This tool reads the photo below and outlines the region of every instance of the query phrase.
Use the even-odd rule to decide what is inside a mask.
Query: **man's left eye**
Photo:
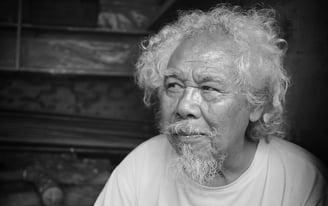
[[[181,93],[179,92],[183,91],[183,86],[180,84],[176,82],[169,82],[171,83],[167,83],[165,87],[165,88],[168,93]]]
[[[217,98],[222,96],[223,94],[223,92],[219,89],[215,87],[206,85],[204,85],[200,87],[203,98],[207,101],[211,101],[217,99]]]
[[[216,88],[209,86],[208,86],[204,85],[206,86],[201,86],[201,90],[207,92],[213,92],[211,91],[216,92],[220,92],[220,90]]]

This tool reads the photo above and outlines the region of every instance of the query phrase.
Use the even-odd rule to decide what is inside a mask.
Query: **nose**
[[[180,98],[177,106],[177,110],[176,112],[178,117],[182,118],[183,119],[190,119],[188,118],[196,119],[200,117],[201,115],[200,105],[201,101],[201,96],[197,88],[189,87],[187,87],[184,92],[182,96]]]

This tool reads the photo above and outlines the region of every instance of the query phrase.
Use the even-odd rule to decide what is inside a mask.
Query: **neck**
[[[250,140],[245,140],[243,146],[238,149],[231,150],[227,152],[227,156],[224,162],[223,169],[215,178],[214,180],[209,183],[206,184],[206,186],[216,187],[225,185],[229,184],[234,181],[239,177],[248,169],[252,162],[254,158],[256,151],[258,143]]]

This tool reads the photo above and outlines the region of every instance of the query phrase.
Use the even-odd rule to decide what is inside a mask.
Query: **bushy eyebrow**
[[[207,73],[203,74],[195,75],[195,77],[194,77],[197,83],[204,83],[211,82],[215,83],[222,84],[226,85],[228,83],[227,79],[225,79],[222,75],[214,74],[205,74]]]
[[[175,78],[181,80],[182,80],[182,81],[187,79],[188,78],[184,76],[186,75],[182,75],[184,74],[181,72],[166,70],[164,73],[164,80],[168,78]]]
[[[223,72],[220,67],[216,66],[218,65],[214,66],[206,65],[204,68],[199,70],[199,72],[195,72],[193,75],[193,78],[198,82],[213,82],[224,83],[228,83],[229,80],[228,80],[226,75]]]
[[[222,77],[216,76],[200,76],[202,77],[197,77],[197,81],[201,83],[206,82],[217,82],[221,83],[219,82],[224,82],[224,79]]]
[[[208,66],[203,69],[201,69],[197,71],[192,75],[196,83],[199,84],[209,82],[217,83],[222,85],[226,85],[230,82],[229,81],[224,74],[220,73],[220,72],[217,67]],[[181,81],[188,81],[188,75],[183,72],[179,70],[168,70],[164,71],[164,80],[168,79],[169,78],[173,78],[177,79]]]

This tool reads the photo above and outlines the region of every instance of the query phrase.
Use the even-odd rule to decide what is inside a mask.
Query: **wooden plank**
[[[71,34],[69,30],[67,34],[63,34],[62,31],[57,32],[51,31],[50,34],[45,31],[39,32],[33,31],[23,31],[23,35],[21,39],[21,49],[20,53],[21,57],[20,70],[38,72],[65,74],[92,74],[103,75],[126,76],[132,76],[138,51],[138,47],[141,37],[140,35],[129,34],[123,35],[118,33],[112,34],[103,33],[90,35],[86,34]],[[7,31],[2,34],[0,40],[0,47],[3,51],[0,55],[0,67],[4,70],[14,70],[15,55],[15,45],[14,32]]]
[[[159,18],[174,4],[176,0],[166,0],[161,6],[158,10],[150,20],[148,23],[147,28],[148,29],[155,24],[156,20],[157,22]]]
[[[56,115],[31,114],[4,112],[0,112],[0,142],[7,143],[50,145],[76,147],[86,147],[115,149],[131,149],[135,147],[147,138],[150,137],[150,131],[147,125],[137,122],[122,121],[91,118],[85,118],[68,116]]]
[[[5,110],[31,111],[40,113],[76,115],[86,117],[88,116],[109,119],[123,119],[137,121],[146,121],[150,122],[153,119],[150,110],[146,109],[142,101],[142,93],[133,82],[133,78],[121,78],[105,76],[75,75],[42,75],[34,73],[13,73],[0,72],[0,109]]]
[[[133,45],[129,43],[125,42],[98,41],[88,40],[66,39],[45,38],[22,38],[22,50],[21,54],[22,58],[22,67],[31,68],[45,69],[53,73],[86,73],[88,72],[95,73],[107,71],[108,73],[120,71],[123,73],[132,73],[132,66],[130,57],[131,55]]]
[[[82,33],[89,34],[104,34],[109,36],[114,35],[124,35],[129,36],[127,35],[138,36],[145,36],[150,34],[151,32],[150,31],[137,29],[131,30],[115,30],[111,28],[97,27],[86,27],[70,26],[38,25],[26,23],[22,23],[21,27],[25,30],[43,31],[62,32],[69,32],[79,34],[84,34]],[[18,25],[15,23],[0,22],[0,28],[5,29],[16,29]]]
[[[1,48],[0,57],[0,67],[11,68],[9,69],[13,71],[17,69],[15,69],[16,47],[16,39],[15,30],[13,30],[9,32],[0,31],[0,50]]]

